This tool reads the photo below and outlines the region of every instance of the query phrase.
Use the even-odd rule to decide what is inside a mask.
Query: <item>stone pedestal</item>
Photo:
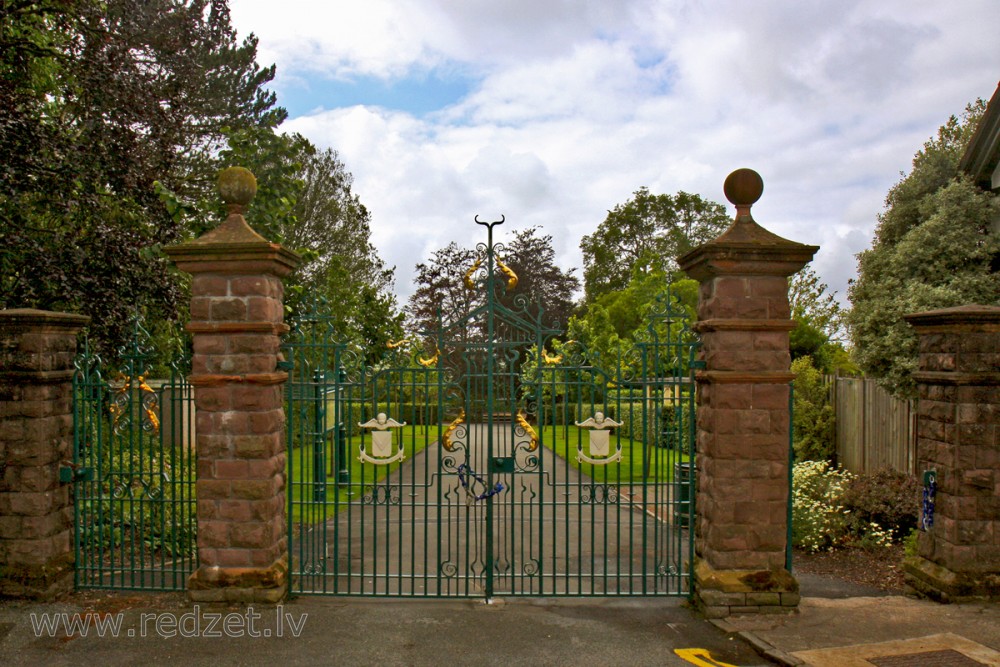
[[[907,559],[904,567],[907,584],[918,593],[945,602],[979,599],[1000,599],[1000,307],[972,305],[905,316],[919,335],[919,371],[913,374],[918,383],[917,452],[919,472],[934,471],[936,480],[932,525],[918,536],[918,555]]]
[[[677,259],[682,269],[701,283],[696,329],[701,333],[706,369],[698,373],[697,430],[696,561],[693,586],[696,604],[711,618],[740,613],[767,613],[792,610],[799,602],[798,583],[785,567],[788,529],[789,475],[789,384],[794,376],[790,373],[789,332],[795,325],[790,319],[787,278],[808,263],[819,248],[788,241],[758,226],[749,210],[764,188],[759,176],[751,170],[737,170],[726,179],[725,194],[738,208],[734,224],[722,235]]]
[[[297,255],[262,238],[248,226],[242,214],[257,188],[250,172],[236,168],[222,172],[220,190],[231,211],[224,223],[195,241],[165,250],[180,269],[193,275],[190,323],[194,350],[191,381],[195,394],[196,418],[198,543],[200,566],[188,582],[189,594],[194,601],[280,602],[288,591],[288,552],[285,509],[285,418],[281,391],[288,374],[276,368],[281,334],[288,330],[283,321],[283,278],[299,263]]]
[[[27,309],[0,310],[0,595],[46,599],[73,588],[73,510],[70,498],[70,484],[60,482],[59,469],[73,459],[72,384],[78,332],[90,319],[84,316]]]

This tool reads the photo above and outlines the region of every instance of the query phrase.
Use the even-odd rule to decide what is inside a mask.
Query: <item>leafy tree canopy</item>
[[[287,301],[295,308],[304,295],[324,296],[334,308],[344,340],[371,349],[401,332],[401,319],[391,293],[393,269],[385,267],[371,243],[370,214],[352,191],[352,177],[334,150],[319,151],[303,137],[274,131],[286,115],[267,88],[275,69],[256,64],[256,37],[237,40],[226,0],[38,0],[34,2],[3,2],[0,18],[0,246],[0,307],[26,306],[80,311],[92,317],[89,334],[95,347],[112,353],[128,335],[130,320],[137,311],[154,323],[183,317],[186,282],[161,252],[162,246],[197,237],[223,219],[223,206],[214,189],[218,169],[231,165],[248,166],[257,176],[259,189],[247,217],[258,232],[299,252],[306,260],[287,281]]]
[[[666,274],[677,270],[676,257],[720,235],[732,223],[722,205],[682,191],[674,195],[655,195],[643,186],[633,194],[632,199],[614,208],[593,234],[584,237],[581,243],[584,259],[584,277],[585,299],[588,306],[604,293],[625,290],[635,272]]]
[[[402,337],[402,317],[392,293],[394,270],[383,263],[371,241],[371,214],[352,190],[353,178],[334,149],[319,150],[300,134],[278,134],[270,128],[254,128],[227,132],[227,147],[220,153],[221,164],[244,166],[255,174],[259,189],[246,215],[249,223],[258,233],[299,253],[303,263],[285,279],[285,308],[293,316],[315,306],[331,312],[333,329],[342,342],[355,344],[364,350],[369,362],[375,362],[388,341]],[[217,223],[225,215],[223,203],[214,192],[206,199],[187,203],[163,186],[159,192],[168,209],[184,220],[184,226],[198,234]]]
[[[855,373],[857,369],[844,346],[844,314],[834,294],[827,291],[828,287],[810,267],[807,266],[789,278],[789,296],[792,318],[797,325],[790,333],[790,353],[793,361],[808,356],[822,373]]]
[[[969,104],[961,118],[951,117],[915,156],[912,171],[889,191],[884,212],[880,214],[872,247],[858,255],[858,278],[848,288],[852,307],[848,319],[855,355],[864,372],[881,379],[882,383],[897,394],[911,394],[915,385],[911,375],[917,365],[917,338],[903,318],[908,313],[972,303],[1000,305],[1000,277],[994,265],[1000,251],[1000,239],[989,227],[1000,213],[1000,204],[992,193],[982,191],[956,169],[960,159],[986,106],[982,100]]]
[[[662,312],[668,307],[679,315],[671,325],[674,329],[670,335],[676,340],[681,328],[695,321],[698,296],[698,283],[693,279],[681,278],[673,281],[659,271],[648,274],[636,272],[624,290],[603,294],[585,313],[570,318],[566,338],[577,341],[589,352],[593,359],[610,368],[615,366],[619,359],[633,359],[632,352],[637,341],[648,339],[652,328],[663,327],[665,323],[652,316],[657,312]],[[659,340],[667,340],[666,332],[658,329]],[[670,306],[661,300],[670,297]]]
[[[213,183],[225,128],[273,127],[286,116],[265,86],[274,77],[274,68],[260,68],[256,62],[256,37],[237,42],[226,0],[40,0],[33,2],[3,2],[0,25],[0,307],[33,307],[75,310],[92,316],[91,340],[113,350],[124,341],[133,312],[145,312],[155,319],[174,318],[182,291],[182,282],[159,249],[186,236],[179,220],[161,205],[154,180],[185,195],[203,192]]]

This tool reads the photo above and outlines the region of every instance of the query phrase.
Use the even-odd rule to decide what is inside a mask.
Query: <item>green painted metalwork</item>
[[[630,352],[617,359],[600,359],[547,323],[542,307],[511,291],[516,281],[506,247],[494,241],[494,228],[503,222],[476,222],[486,228],[487,241],[477,247],[477,260],[465,277],[466,288],[476,295],[471,311],[447,318],[439,313],[437,326],[391,346],[385,358],[371,365],[334,330],[328,306],[318,302],[294,319],[286,342],[289,541],[294,592],[316,594],[431,597],[688,595],[693,557],[694,475],[673,479],[674,465],[690,460],[695,432],[694,372],[699,344],[669,293],[655,303],[644,336]],[[601,431],[597,412],[619,424],[608,436],[591,436],[584,424]]]
[[[116,363],[107,364],[85,344],[76,360],[73,384],[73,459],[64,476],[74,483],[76,584],[78,588],[185,590],[188,576],[197,568],[196,538],[193,392],[184,375],[189,362],[182,353],[165,365],[154,366],[147,331],[135,320],[131,343],[118,352]],[[154,368],[161,368],[166,377],[152,378]]]

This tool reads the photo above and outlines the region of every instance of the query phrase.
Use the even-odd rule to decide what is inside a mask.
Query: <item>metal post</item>
[[[487,489],[492,489],[494,484],[491,462],[493,458],[494,364],[493,352],[494,332],[494,265],[493,224],[487,226],[488,232],[487,255],[487,316],[488,320],[487,347],[487,446],[486,461]],[[487,600],[492,600],[494,587],[493,576],[494,561],[493,546],[493,497],[487,497],[486,502],[486,569],[485,596]]]
[[[346,372],[341,367],[338,371],[338,383],[336,388],[335,413],[335,418],[337,426],[336,435],[336,443],[337,481],[339,485],[350,485],[350,469],[347,456],[347,434],[343,416],[344,384],[346,380]]]
[[[317,370],[313,378],[313,390],[314,412],[312,439],[313,445],[313,501],[322,503],[325,499],[325,488],[326,474],[324,457],[325,441],[325,397],[322,380],[323,374]]]

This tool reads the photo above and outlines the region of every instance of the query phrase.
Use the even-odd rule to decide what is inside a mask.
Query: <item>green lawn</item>
[[[347,459],[350,465],[350,485],[338,485],[338,474],[331,474],[331,463],[333,455],[331,442],[326,444],[325,499],[327,519],[337,512],[338,507],[356,498],[366,486],[382,480],[401,465],[421,451],[429,444],[437,441],[438,427],[432,426],[406,426],[395,430],[394,448],[401,437],[406,456],[403,462],[395,462],[388,465],[376,465],[360,462],[359,457],[360,435],[349,438],[346,449]],[[314,464],[311,450],[303,451],[297,446],[288,451],[286,470],[292,489],[293,504],[292,521],[298,523],[304,514],[308,522],[321,521],[323,517],[318,500],[314,500],[315,485],[313,476]],[[364,439],[367,451],[371,452],[371,439],[366,435]]]
[[[589,442],[587,429],[571,426],[547,426],[541,430],[540,435],[544,445],[566,460],[576,469],[585,475],[597,481],[622,485],[632,484],[641,484],[644,478],[644,470],[648,464],[647,481],[669,482],[674,478],[674,465],[679,462],[687,462],[690,457],[679,452],[662,448],[654,448],[647,452],[648,460],[644,466],[644,444],[626,437],[621,437],[622,457],[620,461],[602,467],[577,461],[577,450],[581,442],[585,454],[589,454]],[[619,442],[616,433],[611,434],[611,453],[615,451]]]

